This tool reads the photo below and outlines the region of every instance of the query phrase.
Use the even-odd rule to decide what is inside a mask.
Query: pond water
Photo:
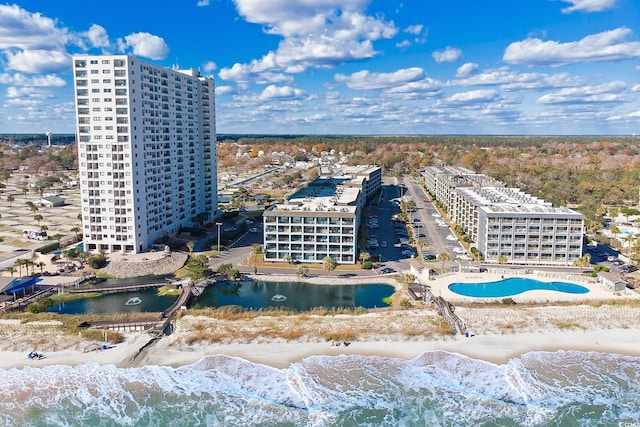
[[[49,308],[46,312],[53,312],[63,314],[109,314],[127,312],[160,312],[165,310],[176,300],[177,296],[158,296],[158,292],[155,288],[147,290],[107,294],[92,298],[85,298],[55,305]],[[140,299],[139,303],[135,298]]]
[[[254,310],[265,308],[289,308],[301,311],[309,310],[320,306],[328,308],[338,307],[353,308],[358,307],[367,308],[384,307],[389,306],[383,300],[393,294],[395,287],[384,284],[336,285],[322,285],[294,282],[238,281],[240,282],[222,282],[210,287],[192,304],[196,307],[219,307],[229,305],[235,305]],[[107,294],[93,298],[86,298],[53,306],[46,311],[64,314],[81,314],[90,313],[101,314],[125,312],[161,312],[170,306],[175,300],[177,296],[158,296],[156,289],[142,291]],[[140,298],[140,303],[134,298]]]
[[[393,294],[394,286],[383,284],[337,285],[324,285],[295,282],[240,281],[238,282],[222,282],[214,286],[207,288],[196,304],[197,307],[219,307],[227,305],[237,305],[252,310],[271,307],[291,308],[300,311],[304,311],[319,307],[331,308],[336,307],[355,308],[353,307],[372,308],[389,306],[383,300]]]

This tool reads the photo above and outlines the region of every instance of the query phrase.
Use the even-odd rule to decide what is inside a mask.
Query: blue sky
[[[71,54],[129,53],[159,65],[198,69],[216,78],[217,133],[282,134],[577,134],[627,135],[640,133],[640,4],[635,0],[196,0],[28,1],[0,4],[0,133],[75,132]]]

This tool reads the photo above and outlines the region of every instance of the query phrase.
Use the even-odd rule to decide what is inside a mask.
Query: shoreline
[[[291,342],[217,344],[192,346],[188,351],[169,348],[160,341],[153,346],[151,352],[132,364],[132,367],[151,365],[167,366],[175,368],[196,363],[204,357],[220,355],[237,358],[279,369],[286,369],[292,364],[313,356],[336,356],[354,355],[411,360],[426,352],[444,351],[449,353],[460,354],[470,358],[501,365],[526,353],[539,351],[544,352],[573,351],[606,353],[640,357],[640,338],[632,341],[626,340],[629,331],[621,329],[604,329],[584,332],[561,332],[550,334],[525,333],[518,336],[508,335],[491,335],[468,337],[448,337],[442,341],[396,341],[392,340],[372,341],[353,341],[347,346],[332,347],[328,342],[299,343]]]
[[[358,315],[342,314],[327,316],[302,315],[298,316],[261,316],[233,320],[212,318],[187,314],[178,319],[171,334],[153,342],[153,337],[142,331],[126,333],[124,342],[102,350],[99,343],[61,334],[55,327],[56,322],[32,322],[24,324],[15,320],[4,320],[0,322],[11,338],[0,341],[0,369],[69,365],[75,366],[90,362],[127,368],[155,365],[176,368],[193,364],[207,356],[223,355],[282,369],[311,356],[357,355],[411,360],[424,352],[444,351],[498,364],[503,364],[526,353],[534,351],[575,351],[608,353],[640,357],[640,335],[633,333],[634,321],[640,317],[640,307],[611,305],[596,307],[579,305],[574,306],[458,308],[460,315],[468,322],[470,337],[439,334],[436,329],[439,316],[433,311],[426,308],[404,310],[398,309],[370,312]],[[26,355],[32,351],[46,354],[46,359],[30,360]],[[297,330],[292,339],[286,339],[277,334]],[[340,333],[352,331],[352,337],[343,338]],[[331,340],[341,342],[340,346],[333,346]]]

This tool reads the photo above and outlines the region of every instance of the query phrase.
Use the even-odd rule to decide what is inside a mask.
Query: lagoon
[[[300,311],[306,311],[317,307],[334,308],[352,308],[361,307],[365,309],[388,306],[384,299],[392,295],[395,287],[385,284],[325,285],[296,282],[270,282],[246,280],[248,281],[224,281],[208,287],[200,297],[192,301],[192,306],[199,308],[216,308],[231,305],[240,306],[249,310],[256,310],[270,308],[285,308]],[[54,305],[46,311],[64,314],[105,314],[125,312],[161,312],[168,308],[175,300],[177,296],[158,296],[158,291],[154,289],[103,295],[93,298],[86,298]],[[136,297],[142,300],[141,304],[127,305],[129,300]]]
[[[384,299],[392,295],[395,287],[384,284],[334,285],[324,285],[299,282],[271,282],[250,280],[235,282],[221,282],[211,287],[207,288],[196,304],[197,307],[219,307],[229,305],[236,305],[253,310],[268,308],[288,308],[300,311],[306,311],[317,307],[334,308],[351,308],[360,307],[368,309],[388,306]]]

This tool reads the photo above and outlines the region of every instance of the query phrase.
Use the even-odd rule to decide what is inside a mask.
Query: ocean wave
[[[640,358],[593,352],[532,352],[499,365],[444,351],[424,352],[410,361],[374,356],[314,356],[292,364],[287,369],[278,369],[237,358],[219,355],[206,357],[194,364],[178,368],[147,366],[139,368],[120,368],[89,363],[75,367],[65,366],[0,370],[0,419],[5,426],[86,425],[160,426],[169,425],[244,426],[251,425],[301,426],[382,425],[514,425],[603,425],[637,421],[640,417],[640,405],[637,398],[640,391]]]

